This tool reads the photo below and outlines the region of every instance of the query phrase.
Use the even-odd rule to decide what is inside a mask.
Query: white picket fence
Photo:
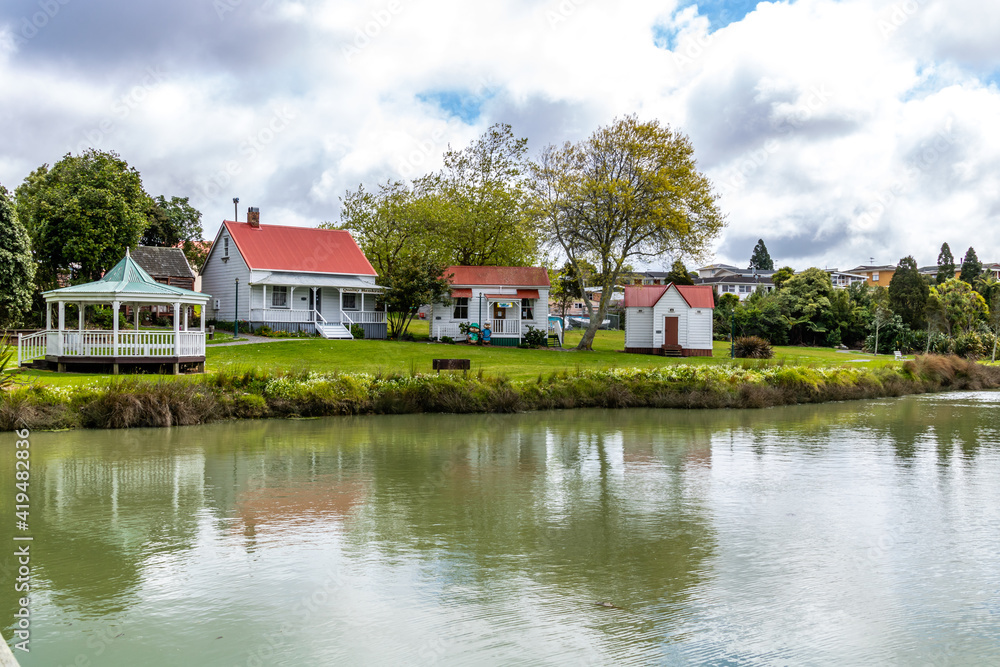
[[[18,365],[47,356],[116,357],[205,356],[205,333],[198,331],[118,331],[116,346],[115,331],[46,331],[18,337]]]

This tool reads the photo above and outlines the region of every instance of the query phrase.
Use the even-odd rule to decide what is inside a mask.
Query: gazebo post
[[[113,310],[112,314],[113,320],[113,325],[112,329],[113,333],[113,374],[118,376],[119,368],[118,362],[119,350],[119,314],[120,302],[116,300],[112,302]]]
[[[180,353],[180,303],[175,301],[173,305],[174,311],[173,323],[174,327],[174,356],[179,357]],[[173,365],[173,374],[179,374],[179,363],[175,362]]]
[[[134,312],[134,328],[137,333],[139,329],[139,322],[140,318],[139,311],[139,307],[138,303],[133,304]]]
[[[84,330],[85,317],[84,312],[85,304],[82,302],[78,302],[78,328],[81,333],[81,335]]]
[[[52,330],[52,304],[46,300],[46,330]]]

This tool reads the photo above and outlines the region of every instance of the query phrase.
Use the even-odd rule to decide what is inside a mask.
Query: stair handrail
[[[314,310],[314,312],[317,317],[324,323],[322,324],[326,324],[328,323],[319,310]]]
[[[352,325],[355,324],[353,320],[346,312],[342,311],[341,312],[341,316],[342,320],[345,319]]]

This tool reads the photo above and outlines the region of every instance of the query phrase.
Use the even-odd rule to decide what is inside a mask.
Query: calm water
[[[1000,393],[986,392],[753,411],[573,411],[507,416],[412,416],[239,423],[165,430],[41,433],[32,435],[33,632],[30,655],[18,654],[24,665],[284,665],[801,664],[1000,665]],[[0,474],[1,537],[10,546],[14,489],[8,432]],[[0,594],[0,626],[10,639],[15,595],[7,579]]]

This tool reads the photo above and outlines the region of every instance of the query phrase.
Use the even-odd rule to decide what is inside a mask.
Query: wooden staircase
[[[343,324],[317,323],[317,330],[322,337],[328,339],[353,339],[354,337],[347,328]]]
[[[678,345],[670,345],[664,344],[660,349],[660,356],[671,357],[682,357],[683,348]]]

